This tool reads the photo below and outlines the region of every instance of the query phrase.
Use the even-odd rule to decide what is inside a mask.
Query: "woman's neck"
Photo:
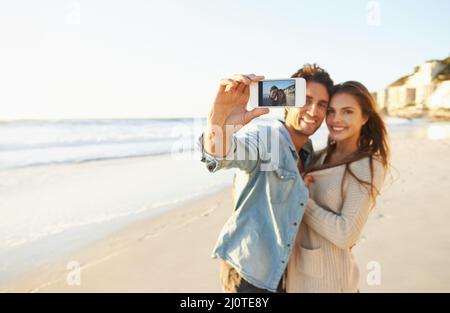
[[[332,153],[331,160],[334,162],[332,163],[341,161],[358,150],[358,143],[359,137],[353,137],[355,138],[350,138],[340,141],[336,142],[336,147]]]

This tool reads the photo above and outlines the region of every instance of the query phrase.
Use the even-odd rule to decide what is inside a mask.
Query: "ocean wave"
[[[204,120],[186,119],[143,119],[141,120],[66,120],[0,122],[0,169],[53,164],[74,163],[119,158],[166,154],[171,152],[174,145],[183,146],[184,151],[195,149],[194,142],[204,124]]]

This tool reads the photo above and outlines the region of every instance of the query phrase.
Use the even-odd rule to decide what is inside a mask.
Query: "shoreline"
[[[209,266],[204,266],[203,259],[211,259],[210,252],[215,242],[218,232],[209,238],[205,238],[210,227],[220,230],[219,224],[223,224],[231,213],[231,187],[225,187],[221,190],[201,198],[188,200],[176,208],[157,216],[133,223],[77,250],[68,253],[54,260],[30,270],[0,284],[0,292],[98,292],[212,292],[209,287],[215,284],[215,292],[221,292],[218,277],[219,270],[217,262],[210,262]],[[190,265],[197,268],[199,277],[210,276],[208,283],[202,283],[195,279],[195,273],[185,273],[188,279],[191,275],[194,286],[184,287],[173,283],[173,289],[156,288],[147,286],[142,288],[142,272],[151,276],[152,281],[159,282],[165,279],[172,279],[173,272],[178,269],[165,265],[161,253],[165,256],[172,254],[176,258],[177,252],[168,251],[164,241],[172,241],[174,248],[184,248],[184,242],[194,238],[198,236],[202,240],[208,241],[207,245],[194,247],[198,254],[193,253]],[[155,253],[153,260],[162,267],[149,269],[144,266],[140,268],[124,268],[118,273],[116,265],[130,260],[129,251],[133,254],[148,253]],[[117,281],[116,285],[109,282],[105,285],[90,276],[90,272],[99,270],[115,273],[116,278],[108,277]],[[76,267],[68,267],[70,262],[79,262],[81,274],[81,284],[69,286],[66,280]],[[123,279],[132,279],[136,285],[132,286],[128,283],[120,284]],[[173,232],[181,234],[173,237]],[[175,263],[184,263],[183,259]],[[196,262],[197,257],[201,259]],[[108,269],[102,266],[107,265]]]
[[[68,164],[26,168],[0,172],[0,210],[2,218],[0,225],[0,284],[17,275],[66,253],[80,248],[130,224],[164,213],[178,207],[187,201],[197,199],[230,185],[232,173],[220,173],[211,176],[202,163],[195,159],[176,159],[171,155],[109,160],[79,164]]]
[[[430,109],[411,107],[403,107],[405,108],[392,109],[389,113],[384,115],[387,118],[400,118],[409,120],[420,119],[430,123],[439,122],[450,122],[450,109],[438,108],[440,109]]]

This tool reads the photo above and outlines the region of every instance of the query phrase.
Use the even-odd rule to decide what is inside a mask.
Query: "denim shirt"
[[[214,157],[203,150],[203,134],[199,140],[202,152],[202,162],[206,163],[207,168],[211,173],[223,169],[236,168],[235,185],[235,210],[222,229],[212,254],[213,259],[219,257],[233,266],[242,277],[254,286],[275,292],[287,265],[308,198],[308,189],[304,184],[297,167],[299,157],[305,166],[312,155],[312,145],[309,140],[301,150],[299,155],[283,122],[276,120],[274,125],[254,125],[242,129],[233,136],[230,152],[223,158]]]

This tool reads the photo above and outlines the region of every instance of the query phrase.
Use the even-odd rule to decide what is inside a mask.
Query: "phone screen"
[[[295,79],[285,79],[283,80],[265,80],[258,82],[258,102],[260,106],[268,107],[285,106],[295,106]]]

